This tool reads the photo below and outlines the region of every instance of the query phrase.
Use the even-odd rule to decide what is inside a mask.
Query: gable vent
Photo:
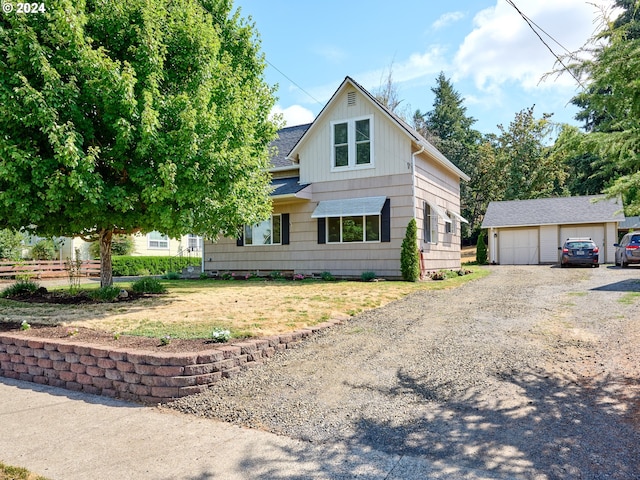
[[[352,91],[347,93],[347,105],[350,106],[355,106],[356,104],[356,92],[354,91]]]

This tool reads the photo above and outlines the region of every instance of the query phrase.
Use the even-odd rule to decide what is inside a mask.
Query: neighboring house
[[[181,256],[200,257],[202,252],[202,238],[194,235],[185,235],[176,239],[171,239],[157,232],[152,232],[145,235],[141,234],[131,235],[134,242],[134,251],[130,254],[133,256]],[[59,248],[58,254],[61,261],[68,259],[75,259],[78,252],[81,260],[86,260],[91,258],[89,251],[90,243],[83,240],[77,237],[73,238],[67,237],[58,237],[53,240]],[[31,247],[44,238],[32,236],[27,241],[23,255],[27,256]]]
[[[488,206],[481,228],[488,229],[489,262],[499,264],[545,264],[558,263],[560,258],[559,248],[568,237],[590,237],[600,248],[600,263],[613,263],[615,250],[612,244],[617,242],[618,223],[624,221],[622,200],[618,199],[606,199],[600,195],[492,202]]]
[[[624,221],[620,222],[618,229],[618,238],[621,238],[625,234],[631,231],[635,231],[640,230],[640,216],[634,216],[630,217],[626,217]]]
[[[263,275],[275,271],[317,276],[326,271],[338,277],[359,277],[364,272],[373,271],[380,277],[401,278],[400,263],[401,246],[409,220],[416,218],[424,270],[460,269],[460,222],[467,222],[460,215],[460,181],[470,179],[419,134],[391,112],[351,78],[347,77],[312,124],[282,129],[273,145],[275,151],[272,159],[273,213],[270,219],[257,225],[246,225],[238,239],[221,238],[216,242],[204,242],[204,270],[212,273],[260,271]]]

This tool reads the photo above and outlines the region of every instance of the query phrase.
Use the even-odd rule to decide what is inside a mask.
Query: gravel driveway
[[[492,266],[490,276],[451,290],[417,293],[385,307],[359,315],[343,325],[333,328],[272,359],[268,364],[221,383],[206,393],[185,398],[170,405],[172,409],[319,443],[342,442],[351,446],[430,460],[440,479],[454,474],[466,478],[479,478],[472,472],[481,471],[490,478],[545,479],[640,479],[640,268],[561,269],[547,266]]]

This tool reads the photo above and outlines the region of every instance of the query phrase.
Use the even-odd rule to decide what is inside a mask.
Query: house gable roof
[[[610,222],[620,222],[624,220],[622,200],[614,198],[608,199],[600,195],[566,197],[490,202],[484,217],[482,228],[512,227],[546,225],[595,223]]]
[[[275,196],[288,195],[295,194],[301,191],[309,185],[307,184],[299,184],[299,177],[295,177],[283,178],[278,178],[272,179],[271,184],[273,190],[270,196]]]
[[[304,134],[312,124],[304,124],[280,129],[277,133],[277,138],[270,143],[269,148],[273,153],[271,157],[271,167],[274,169],[290,167],[296,165],[293,161],[288,158],[290,152]]]
[[[317,125],[322,122],[323,118],[341,92],[350,86],[354,88],[371,101],[372,104],[376,107],[395,124],[414,142],[422,149],[430,154],[435,161],[465,181],[470,181],[470,177],[459,169],[429,142],[414,129],[380,102],[370,93],[363,87],[351,78],[347,76],[307,130],[304,133],[290,153],[291,156],[295,156],[298,146],[302,144],[305,138],[310,135]]]

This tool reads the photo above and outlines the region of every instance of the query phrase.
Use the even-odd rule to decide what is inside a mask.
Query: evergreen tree
[[[420,253],[418,248],[417,231],[417,226],[416,221],[413,217],[408,224],[406,231],[406,233],[401,246],[401,272],[402,276],[405,281],[414,282],[420,278]]]
[[[485,238],[485,234],[481,233],[478,238],[476,250],[476,260],[479,265],[484,265],[488,263],[487,248]]]

